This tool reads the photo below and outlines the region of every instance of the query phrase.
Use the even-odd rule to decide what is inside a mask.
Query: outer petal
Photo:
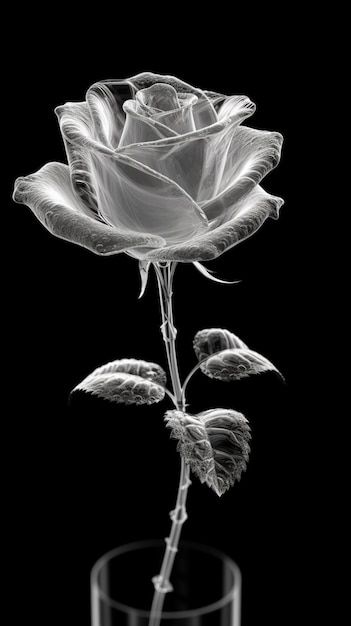
[[[277,218],[279,209],[283,203],[282,199],[268,194],[261,187],[257,186],[242,202],[238,204],[232,217],[224,224],[212,230],[181,245],[171,246],[146,253],[143,258],[152,261],[172,260],[183,262],[204,261],[216,258],[243,240],[251,236],[263,223],[269,217]]]
[[[85,212],[93,218],[98,214],[97,202],[91,168],[91,163],[89,153],[82,145],[71,142],[68,138],[67,133],[63,133],[63,138],[67,155],[70,171],[72,186],[78,197],[83,201],[83,205],[86,209]],[[87,133],[93,137],[93,125],[89,110],[85,101],[80,103],[67,103],[56,108],[55,111],[61,125],[68,127],[76,126],[80,127],[83,133]]]
[[[151,232],[164,238],[169,244],[180,243],[208,229],[208,223],[206,217],[194,200],[178,185],[173,181],[123,153],[113,153],[107,154],[96,151],[92,155],[99,207],[104,216],[112,225],[141,232]]]
[[[100,222],[86,215],[82,203],[74,193],[71,184],[68,166],[60,163],[49,163],[33,175],[17,179],[15,185],[14,200],[19,203],[27,204],[42,224],[53,234],[58,237],[82,246],[100,255],[110,255],[125,251],[136,246],[162,246],[165,242],[162,238],[146,233],[140,233],[114,228]]]
[[[227,116],[206,128],[186,133],[179,136],[166,138],[146,143],[137,143],[120,147],[116,152],[122,153],[132,157],[173,180],[183,187],[192,198],[199,201],[212,197],[220,182],[227,158],[229,147],[233,141],[233,135],[237,126],[254,111],[254,105],[247,97],[239,96],[231,98],[231,106]]]
[[[228,210],[252,190],[254,186],[260,182],[266,174],[276,166],[279,162],[283,138],[280,133],[257,130],[245,127],[237,127],[232,137],[231,142],[228,147],[226,157],[223,161],[222,170],[217,179],[217,183],[214,187],[214,199],[200,203],[209,220],[220,216],[221,220],[226,219]]]

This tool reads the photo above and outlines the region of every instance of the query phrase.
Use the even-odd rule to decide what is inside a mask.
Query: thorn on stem
[[[174,552],[174,553],[178,552],[178,548],[171,545],[171,542],[170,537],[166,537],[165,540],[166,543],[168,547],[168,550]]]
[[[152,581],[157,592],[166,593],[172,591],[173,591],[173,587],[171,583],[167,580],[165,582],[160,575],[159,575],[152,577]]]
[[[170,511],[170,517],[173,522],[177,522],[181,524],[185,522],[187,520],[188,516],[183,506],[182,506]]]

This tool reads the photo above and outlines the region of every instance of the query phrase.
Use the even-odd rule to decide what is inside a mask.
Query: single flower
[[[245,96],[227,96],[195,88],[172,76],[143,73],[126,80],[113,80],[96,83],[88,90],[85,102],[64,104],[56,109],[69,163],[49,163],[34,174],[16,179],[14,201],[28,205],[40,221],[52,234],[85,247],[101,256],[125,252],[143,262],[169,261],[196,262],[213,259],[254,233],[268,217],[277,218],[282,199],[266,193],[258,183],[279,162],[282,140],[280,133],[256,130],[240,124],[256,110],[254,104]]]

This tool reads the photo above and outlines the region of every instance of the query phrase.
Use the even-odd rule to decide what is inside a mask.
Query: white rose
[[[107,255],[125,252],[141,260],[194,262],[213,259],[255,232],[268,216],[276,218],[283,200],[265,192],[259,185],[260,181],[279,162],[282,140],[280,133],[255,130],[240,124],[256,110],[253,104],[246,96],[226,96],[194,88],[175,77],[143,73],[127,80],[114,80],[97,83],[88,90],[85,102],[64,104],[56,109],[67,153],[68,166],[61,163],[50,163],[34,174],[16,180],[14,199],[29,206],[45,227],[54,235],[83,246],[98,254]]]

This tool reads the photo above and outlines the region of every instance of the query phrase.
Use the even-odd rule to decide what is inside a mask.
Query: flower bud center
[[[181,107],[176,90],[171,85],[160,83],[156,83],[148,88],[146,88],[137,92],[136,97],[137,102],[143,107],[147,107],[159,111],[170,111]]]

